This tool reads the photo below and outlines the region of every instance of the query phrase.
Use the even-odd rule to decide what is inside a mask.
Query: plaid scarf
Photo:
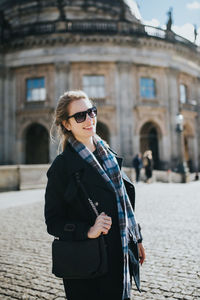
[[[128,247],[129,235],[131,234],[135,243],[139,238],[137,225],[133,210],[128,196],[123,181],[118,163],[114,155],[100,138],[100,137],[96,135],[93,138],[94,143],[96,146],[97,152],[102,160],[103,164],[103,169],[98,161],[91,151],[81,143],[72,137],[69,138],[69,142],[79,155],[96,169],[104,179],[105,181],[109,183],[115,192],[117,204],[118,212],[119,225],[124,258],[123,286],[123,299],[130,298],[131,284],[129,270],[128,251]]]

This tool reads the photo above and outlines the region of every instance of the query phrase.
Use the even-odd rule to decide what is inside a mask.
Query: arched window
[[[179,87],[180,103],[186,103],[187,101],[187,86],[183,84],[180,84]]]
[[[27,130],[25,140],[25,163],[28,164],[45,164],[49,163],[49,135],[45,127],[39,124],[32,124]]]

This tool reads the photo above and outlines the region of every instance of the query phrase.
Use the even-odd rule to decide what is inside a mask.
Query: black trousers
[[[140,170],[142,169],[138,168],[135,168],[136,176],[136,182],[139,182],[140,178]]]
[[[123,277],[115,274],[116,275],[112,277],[108,275],[100,277],[95,279],[74,280],[69,280],[63,279],[64,286],[66,297],[67,300],[122,300],[123,286]]]

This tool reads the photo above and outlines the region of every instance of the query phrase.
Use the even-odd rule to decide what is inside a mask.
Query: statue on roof
[[[196,41],[198,33],[197,30],[197,25],[195,23],[194,28],[194,44]]]
[[[167,11],[168,19],[166,26],[167,27],[167,31],[171,31],[172,23],[173,23],[172,19],[172,15],[173,9],[171,6],[168,12]]]
[[[63,0],[57,0],[57,5],[59,12],[59,20],[61,21],[65,21],[66,17],[65,16],[64,5]]]

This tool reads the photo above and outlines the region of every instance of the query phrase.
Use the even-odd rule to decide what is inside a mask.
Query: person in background
[[[146,183],[150,183],[150,179],[152,178],[153,172],[153,161],[152,152],[151,150],[147,150],[147,152],[146,150],[143,156],[143,163],[145,170],[146,179]]]
[[[136,176],[136,182],[139,182],[140,178],[140,172],[143,166],[142,157],[141,153],[140,153],[136,154],[136,155],[133,160],[133,166],[135,170]]]

